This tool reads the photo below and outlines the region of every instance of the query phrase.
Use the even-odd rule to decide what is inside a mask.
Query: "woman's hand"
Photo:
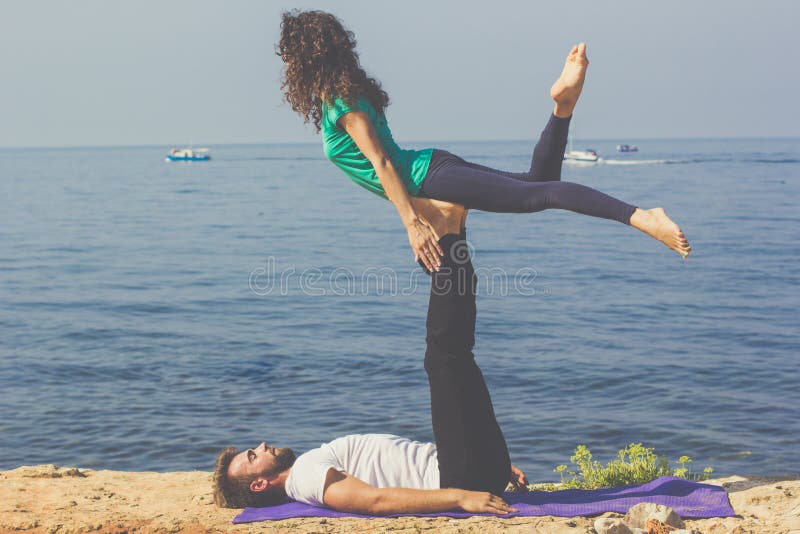
[[[439,237],[435,229],[429,223],[426,219],[418,216],[406,225],[408,233],[409,242],[415,254],[415,260],[420,259],[429,271],[438,271],[441,264],[441,257],[444,253],[441,248],[438,242]]]
[[[475,513],[483,513],[506,514],[519,511],[507,504],[502,498],[487,492],[480,492],[463,490],[458,498],[459,507],[468,512]]]
[[[511,469],[509,481],[514,487],[516,491],[527,492],[528,490],[527,485],[528,481],[523,471],[517,467],[512,464]]]

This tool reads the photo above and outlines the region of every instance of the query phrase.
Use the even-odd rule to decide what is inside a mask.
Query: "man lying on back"
[[[528,484],[525,475],[511,464],[504,438],[495,418],[488,390],[472,353],[474,343],[476,279],[469,256],[464,225],[466,211],[460,206],[433,201],[425,206],[437,208],[426,216],[441,237],[439,243],[445,253],[439,271],[433,273],[427,320],[425,368],[429,378],[433,429],[436,443],[421,443],[397,436],[384,434],[349,435],[333,440],[296,458],[292,449],[275,447],[263,442],[254,448],[239,452],[231,446],[218,454],[214,476],[214,497],[217,505],[225,507],[267,506],[281,502],[287,497],[310,505],[325,506],[341,511],[373,515],[401,513],[431,513],[461,508],[468,512],[505,514],[516,511],[498,496],[510,481],[518,487]]]
[[[373,515],[401,513],[429,513],[461,508],[469,512],[507,513],[515,510],[499,497],[487,491],[474,491],[457,488],[440,488],[440,477],[435,444],[418,442],[402,437],[385,434],[364,434],[343,436],[297,457],[290,448],[277,448],[262,442],[257,447],[238,452],[232,447],[224,449],[219,455],[214,476],[215,503],[222,507],[270,506],[284,501],[286,497],[314,506],[326,506],[339,511]],[[519,486],[527,483],[523,473],[512,466],[513,472],[506,477]]]

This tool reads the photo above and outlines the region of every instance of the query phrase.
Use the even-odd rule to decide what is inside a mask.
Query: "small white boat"
[[[166,161],[206,161],[211,159],[208,148],[200,148],[196,149],[192,148],[172,148],[166,157]]]
[[[582,151],[573,149],[572,137],[569,138],[569,150],[564,154],[563,159],[564,161],[575,162],[596,163],[600,159],[596,151],[588,148]]]
[[[616,148],[618,152],[638,152],[638,147],[634,145],[621,144],[616,146]]]
[[[589,162],[596,162],[600,159],[596,151],[592,149],[587,149],[582,151],[578,150],[571,150],[564,154],[563,161]]]

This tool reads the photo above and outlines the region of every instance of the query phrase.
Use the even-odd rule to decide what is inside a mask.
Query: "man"
[[[503,435],[496,421],[488,391],[472,352],[474,344],[476,277],[470,260],[464,227],[467,211],[462,206],[420,199],[418,207],[436,231],[444,254],[440,270],[433,273],[427,320],[425,368],[429,378],[433,427],[436,444],[418,442],[392,435],[376,434],[344,436],[295,458],[292,449],[275,447],[263,442],[254,448],[239,452],[230,446],[219,453],[214,474],[215,502],[224,507],[265,506],[280,502],[287,496],[304,503],[332,508],[340,511],[374,515],[401,513],[429,513],[461,508],[469,512],[509,513],[515,510],[497,496],[510,481],[519,487],[528,484],[525,475],[511,464]]]

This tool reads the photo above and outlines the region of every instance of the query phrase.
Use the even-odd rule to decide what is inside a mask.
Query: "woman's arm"
[[[363,154],[372,164],[388,198],[395,206],[408,233],[409,241],[415,254],[415,260],[419,257],[430,271],[438,270],[441,263],[440,256],[444,254],[438,243],[438,236],[428,221],[415,210],[405,185],[384,149],[367,114],[361,111],[346,112],[337,122],[351,137]]]

